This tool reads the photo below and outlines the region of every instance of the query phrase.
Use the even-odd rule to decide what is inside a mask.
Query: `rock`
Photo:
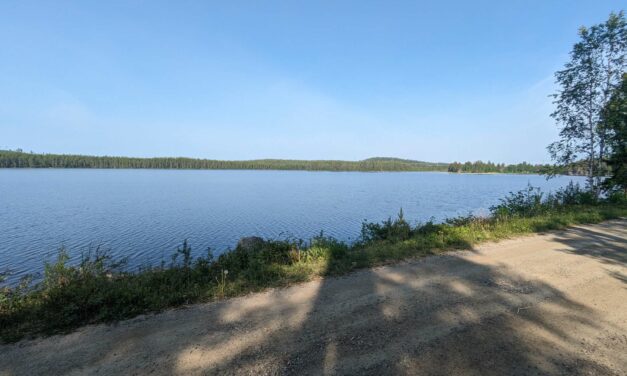
[[[260,250],[263,246],[265,242],[263,238],[255,236],[245,237],[240,239],[237,244],[237,250],[242,251],[247,253],[256,252]]]

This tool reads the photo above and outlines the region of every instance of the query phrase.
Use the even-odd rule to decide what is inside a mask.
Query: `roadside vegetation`
[[[621,191],[599,200],[591,193],[571,184],[564,189],[548,195],[533,187],[511,194],[491,209],[490,217],[465,216],[440,223],[429,222],[415,225],[409,223],[401,213],[381,223],[363,223],[360,239],[351,244],[320,234],[307,241],[293,239],[281,240],[254,238],[243,238],[234,249],[215,257],[208,250],[206,256],[193,258],[191,245],[185,241],[174,254],[170,264],[144,268],[137,272],[124,271],[124,263],[111,259],[106,252],[97,251],[83,255],[79,264],[70,264],[67,251],[61,249],[55,262],[45,264],[43,278],[35,284],[27,278],[18,285],[0,287],[0,336],[4,342],[16,341],[26,336],[46,335],[69,331],[86,324],[116,321],[185,304],[217,300],[274,287],[286,286],[321,276],[340,275],[362,268],[459,249],[466,249],[484,241],[497,240],[519,235],[556,229],[579,223],[594,223],[627,215],[627,201]]]

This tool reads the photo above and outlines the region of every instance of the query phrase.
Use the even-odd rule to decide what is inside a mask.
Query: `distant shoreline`
[[[20,150],[0,150],[0,168],[56,168],[73,169],[77,168],[102,169],[170,169],[199,170],[266,170],[351,172],[437,172],[487,174],[544,174],[550,167],[549,165],[522,163],[509,165],[483,161],[460,163],[429,162],[389,157],[376,157],[358,161],[326,160],[298,160],[276,159],[236,160],[221,160],[199,159],[180,157],[167,157],[141,158],[131,157],[28,153]]]
[[[332,173],[344,173],[348,172],[359,173],[414,173],[418,172],[423,173],[452,174],[450,175],[525,175],[544,176],[544,173],[536,172],[521,172],[517,173],[511,172],[491,172],[487,173],[479,172],[454,172],[439,170],[348,170],[317,170],[295,169],[261,169],[257,168],[247,169],[231,169],[227,168],[217,169],[193,169],[189,168],[185,169],[181,168],[108,168],[86,167],[0,167],[0,171],[5,170],[107,170],[134,171],[138,170],[155,171],[243,171],[294,172],[302,172],[321,173],[325,172]],[[557,174],[554,176],[576,176],[580,177],[585,175],[563,174]]]

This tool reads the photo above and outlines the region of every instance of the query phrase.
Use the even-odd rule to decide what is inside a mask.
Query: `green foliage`
[[[579,205],[594,205],[599,202],[599,198],[594,195],[590,190],[583,189],[578,183],[574,183],[571,181],[568,185],[548,195],[544,205],[552,209],[560,208],[564,206]]]
[[[587,203],[586,192],[573,185],[553,195],[544,195],[532,187],[508,196],[493,210],[494,216],[487,218],[468,216],[448,220],[444,223],[429,222],[412,226],[405,220],[401,211],[395,220],[389,219],[381,223],[364,223],[361,240],[350,245],[322,233],[306,242],[294,239],[276,240],[262,240],[249,247],[239,246],[214,259],[210,249],[206,256],[192,260],[191,247],[186,240],[176,251],[172,264],[168,267],[149,267],[134,273],[124,271],[124,261],[116,262],[100,249],[84,254],[78,264],[70,264],[67,252],[61,249],[56,260],[46,264],[43,280],[34,285],[28,277],[16,286],[0,287],[0,337],[5,341],[15,341],[25,336],[65,332],[89,323],[110,322],[185,304],[208,301],[308,280],[316,276],[344,274],[353,270],[411,257],[418,257],[451,249],[467,248],[481,241],[501,239],[514,235],[560,228],[576,223],[594,222],[627,215],[627,203],[620,201]]]
[[[487,162],[480,161],[472,162],[469,161],[464,163],[454,162],[448,165],[448,172],[463,173],[499,173],[522,174],[543,174],[549,166],[538,164],[535,165],[524,162],[517,164],[513,164],[507,165],[494,163],[489,161]]]
[[[250,169],[273,170],[300,170],[323,171],[446,171],[447,163],[434,163],[394,158],[372,158],[360,161],[316,160],[311,161],[303,160],[285,160],[271,159],[240,161],[227,161],[185,158],[135,158],[123,157],[71,155],[45,154],[25,153],[21,151],[0,150],[0,168],[119,168],[140,169],[144,168],[153,169]]]
[[[624,192],[616,191],[612,192],[608,195],[607,200],[609,203],[621,205],[626,205],[627,203],[627,196]]]
[[[190,269],[192,261],[191,253],[192,249],[188,242],[186,238],[181,246],[183,247],[178,247],[176,251],[172,257],[172,264],[174,265],[179,257],[177,256],[182,256],[183,260],[181,266],[185,269]]]
[[[401,241],[409,238],[412,230],[410,225],[404,218],[404,214],[402,208],[401,208],[396,219],[392,220],[391,217],[381,223],[377,223],[363,222],[362,225],[361,235],[362,241],[366,243],[381,240]]]
[[[501,199],[499,204],[491,207],[490,209],[493,214],[498,217],[511,216],[529,216],[539,214],[545,210],[545,207],[542,202],[543,194],[539,188],[528,185],[526,189],[521,190],[517,192],[512,192],[507,196]]]
[[[610,168],[609,178],[604,181],[604,186],[609,192],[622,190],[623,197],[627,197],[627,73],[624,73],[620,85],[612,95],[611,99],[604,109],[603,118],[605,129],[608,135],[608,157],[606,161]],[[616,192],[613,194],[620,194]]]
[[[44,154],[25,153],[21,151],[0,150],[0,168],[121,168],[186,169],[241,169],[286,170],[334,171],[440,171],[474,173],[515,173],[536,174],[543,173],[550,167],[546,165],[533,165],[526,162],[508,165],[481,161],[461,163],[455,162],[450,164],[442,163],[434,163],[394,158],[371,158],[360,161],[345,161],[323,160],[314,161],[298,160],[272,160],[228,161],[182,158],[133,158],[121,157]]]
[[[507,196],[499,200],[499,204],[491,207],[490,210],[493,216],[497,218],[510,217],[528,217],[558,210],[565,207],[569,207],[577,205],[593,205],[597,204],[599,199],[590,191],[582,189],[578,184],[570,182],[567,186],[547,195],[541,192],[540,188],[529,185],[524,189],[517,192],[512,192]]]
[[[606,158],[612,147],[611,132],[608,124],[609,118],[604,116],[611,98],[621,84],[621,76],[625,72],[627,51],[627,22],[622,11],[618,13],[611,13],[607,21],[589,28],[583,27],[579,29],[579,41],[574,45],[570,55],[570,59],[560,71],[556,72],[555,77],[560,90],[554,95],[556,108],[552,115],[560,127],[559,139],[547,147],[552,158],[558,166],[564,168],[583,160],[586,166],[587,183],[593,194],[598,196],[606,170],[604,165]]]

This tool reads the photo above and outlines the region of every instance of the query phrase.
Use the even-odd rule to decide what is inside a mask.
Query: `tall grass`
[[[34,284],[26,278],[17,286],[0,287],[0,337],[5,341],[17,341],[25,336],[44,335],[69,331],[85,324],[114,321],[185,304],[215,300],[273,287],[289,285],[319,276],[344,274],[353,270],[412,257],[418,257],[450,250],[467,248],[481,242],[501,239],[517,235],[562,228],[576,223],[593,223],[627,215],[627,204],[623,197],[614,196],[598,201],[577,186],[571,185],[551,195],[546,195],[532,187],[511,194],[491,209],[491,215],[486,218],[471,216],[450,219],[442,223],[429,222],[413,226],[406,221],[402,213],[381,223],[363,223],[360,239],[351,245],[321,234],[305,242],[301,240],[261,240],[240,244],[233,250],[214,257],[209,249],[204,257],[193,258],[190,245],[185,240],[173,256],[171,264],[146,268],[134,273],[125,271],[123,261],[116,261],[100,250],[85,254],[78,265],[69,265],[67,252],[61,249],[55,262],[45,264],[43,280]]]

